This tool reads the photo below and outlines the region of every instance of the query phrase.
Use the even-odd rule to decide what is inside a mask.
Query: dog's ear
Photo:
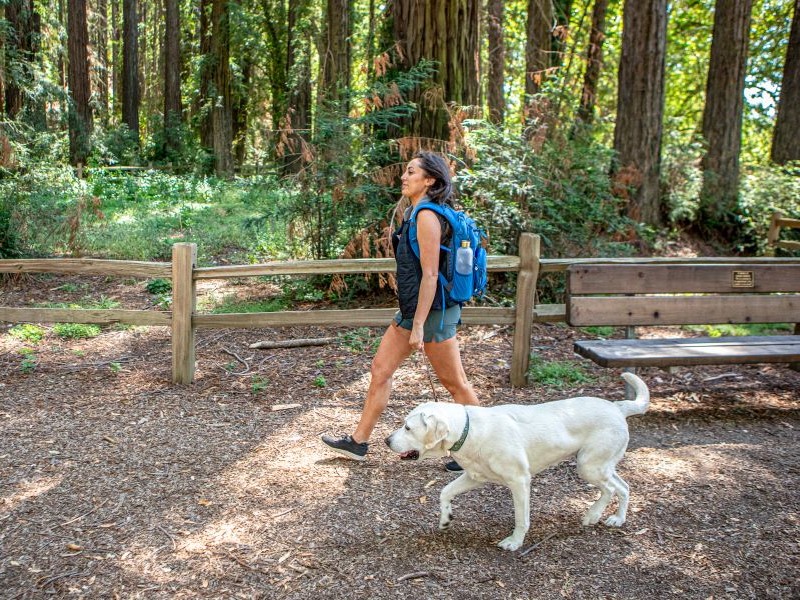
[[[435,415],[422,415],[426,430],[425,440],[424,441],[426,450],[433,448],[441,443],[447,436],[449,432],[446,422],[440,419]]]

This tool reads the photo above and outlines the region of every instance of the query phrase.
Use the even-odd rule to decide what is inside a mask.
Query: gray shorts
[[[423,326],[423,340],[425,343],[434,342],[442,342],[456,336],[456,327],[460,323],[461,313],[461,306],[457,304],[444,310],[444,318],[442,323],[442,317],[443,311],[439,310],[434,310],[430,312]],[[413,319],[403,319],[401,314],[398,310],[394,317],[394,322],[400,327],[410,331],[413,326]]]

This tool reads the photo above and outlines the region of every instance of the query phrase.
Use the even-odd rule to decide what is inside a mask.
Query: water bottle
[[[461,245],[456,252],[455,269],[458,274],[463,275],[469,275],[472,273],[473,263],[473,252],[470,246],[470,240],[462,240]]]

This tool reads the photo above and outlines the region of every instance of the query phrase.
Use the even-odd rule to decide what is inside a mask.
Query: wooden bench
[[[767,363],[800,363],[800,276],[800,263],[770,264],[743,264],[623,264],[573,265],[568,269],[566,311],[566,322],[572,326],[626,326],[630,332],[637,326],[773,323],[795,323],[795,335],[594,340],[576,341],[574,351],[604,367],[680,366]]]

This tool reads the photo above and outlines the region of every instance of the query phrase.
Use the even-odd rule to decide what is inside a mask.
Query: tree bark
[[[504,9],[504,0],[489,0],[487,5],[488,59],[487,97],[489,112],[489,121],[497,125],[503,125],[505,112],[504,74],[505,66],[505,48],[503,31]]]
[[[32,86],[33,77],[32,68],[38,44],[39,14],[35,12],[32,0],[10,0],[5,7],[5,16],[8,26],[5,42],[5,112],[10,119],[16,119],[18,115],[24,108],[24,88]]]
[[[396,0],[392,5],[392,13],[394,37],[400,49],[404,64],[408,69],[424,59],[436,61],[438,69],[429,88],[410,95],[409,99],[419,104],[419,110],[408,125],[408,133],[419,137],[443,140],[450,139],[452,133],[449,126],[450,117],[445,104],[451,102],[461,106],[475,106],[479,99],[479,21],[480,13],[478,0],[441,0],[435,3],[422,0]]]
[[[68,82],[71,99],[69,114],[70,161],[72,165],[85,164],[91,150],[92,114],[90,96],[87,7],[86,0],[68,0]]]
[[[525,55],[526,56],[525,99],[524,105],[529,104],[529,98],[538,93],[542,82],[551,63],[553,9],[551,0],[528,0],[527,7],[527,19]]]
[[[339,113],[346,115],[349,111],[347,96],[351,80],[351,46],[350,37],[352,33],[352,9],[350,0],[327,0],[325,39],[320,57],[320,80],[321,84],[318,93],[319,101],[324,104],[339,103]]]
[[[794,12],[784,68],[782,83],[772,144],[771,158],[775,163],[783,164],[789,161],[800,161],[800,0],[794,0]]]
[[[661,223],[659,186],[662,121],[665,95],[664,76],[667,19],[666,0],[626,0],[624,6],[622,51],[618,75],[618,100],[614,142],[617,159],[612,171],[616,185],[632,190],[628,207],[629,217],[655,226]]]
[[[168,155],[180,151],[180,140],[179,129],[182,119],[181,86],[180,25],[180,20],[178,0],[165,0],[165,7],[164,58],[164,133],[165,149]]]
[[[701,194],[699,217],[703,228],[715,230],[724,237],[734,232],[738,226],[734,217],[738,205],[739,159],[741,139],[744,83],[749,40],[752,0],[717,0],[715,7],[714,25],[702,127],[703,135],[707,143],[707,151],[702,161],[704,179]]]
[[[97,94],[98,117],[105,126],[108,122],[109,100],[108,71],[109,67],[108,58],[108,7],[107,0],[96,0],[96,7],[93,13],[94,23],[95,54],[96,58],[94,66],[94,84]]]
[[[212,108],[215,103],[215,94],[213,94],[214,68],[214,63],[211,18],[212,0],[200,0],[199,7],[199,25],[198,30],[200,54],[199,77],[199,93],[196,99],[195,112],[197,119],[201,147],[208,149],[213,148]]]
[[[608,0],[595,0],[593,11],[591,28],[586,56],[586,66],[580,104],[577,114],[578,119],[585,124],[589,125],[593,122],[596,103],[597,87],[602,67],[602,48],[605,37],[605,21],[608,4]]]
[[[138,144],[139,136],[139,112],[140,98],[138,61],[139,57],[138,46],[138,31],[137,0],[123,0],[123,67],[122,90],[122,121],[127,125]]]
[[[230,49],[230,38],[228,0],[213,0],[211,17],[212,35],[212,55],[214,59],[214,104],[211,111],[212,119],[213,142],[215,173],[220,176],[230,176],[233,172],[232,142],[233,138],[232,111],[231,74],[229,61]]]

